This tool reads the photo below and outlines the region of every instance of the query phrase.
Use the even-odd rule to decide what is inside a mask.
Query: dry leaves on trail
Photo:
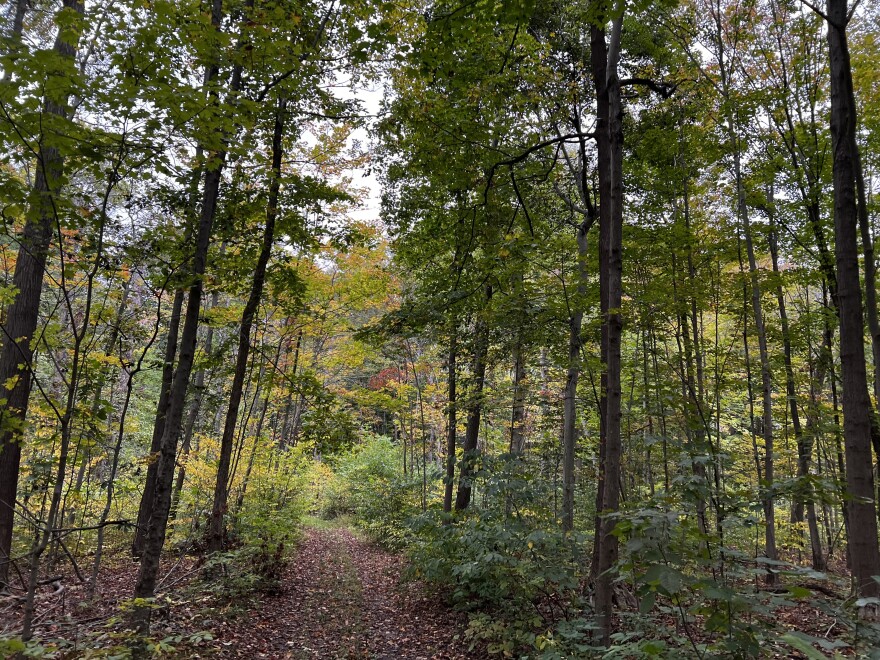
[[[280,596],[261,598],[240,616],[223,624],[213,645],[225,657],[312,659],[356,658],[413,660],[478,658],[483,655],[468,652],[466,644],[456,639],[465,624],[462,615],[427,597],[418,584],[399,585],[402,558],[356,538],[349,530],[340,528],[324,530],[309,529],[285,571]]]

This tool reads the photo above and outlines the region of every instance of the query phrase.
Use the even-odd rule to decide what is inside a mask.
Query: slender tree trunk
[[[735,142],[734,153],[734,173],[737,191],[737,208],[742,227],[749,268],[752,309],[759,349],[759,358],[761,370],[762,396],[762,434],[764,442],[764,491],[763,500],[765,519],[765,556],[773,560],[777,559],[775,515],[775,503],[773,495],[774,473],[774,441],[772,407],[772,374],[770,364],[766,330],[761,299],[762,295],[747,203],[744,183],[742,178],[738,137],[732,133],[732,138]],[[776,573],[768,570],[766,578],[768,583],[776,583]]]
[[[180,321],[185,293],[182,288],[178,288],[174,295],[166,340],[162,377],[156,411],[144,486],[139,506],[135,533],[132,543],[132,555],[139,558],[142,554],[154,498],[159,454],[164,433],[169,400],[174,373],[174,366],[177,349]]]
[[[695,237],[691,222],[689,181],[686,176],[683,183],[682,198],[683,217],[687,236],[687,245],[686,260],[691,288],[689,295],[689,323],[691,335],[689,339],[693,356],[694,369],[688,371],[695,375],[689,386],[691,398],[694,404],[694,446],[701,456],[712,456],[713,450],[705,403],[705,363],[701,327],[701,320],[698,310],[698,304],[693,288],[698,279],[694,258]],[[707,505],[705,497],[699,497],[697,504],[697,510],[700,526],[704,535],[708,535]],[[711,485],[705,464],[701,461],[694,466],[694,473],[701,478],[711,491]],[[713,461],[713,466],[717,469],[717,461]],[[686,336],[688,323],[684,325]],[[713,498],[717,503],[720,498]]]
[[[838,384],[838,379],[833,352],[833,343],[834,327],[831,323],[827,311],[823,318],[824,324],[822,339],[822,348],[819,354],[819,368],[827,369],[830,386],[832,402],[832,416],[834,432],[834,447],[835,461],[826,458],[826,464],[830,466],[841,501],[841,511],[844,529],[849,538],[849,504],[846,494],[846,471],[844,453]],[[823,302],[825,309],[829,309],[829,286],[823,280]],[[846,561],[848,569],[853,570],[849,550],[847,545]],[[830,557],[833,550],[833,544],[828,542],[828,556]],[[840,310],[837,306],[837,315],[838,321]],[[835,515],[836,522],[836,509],[834,509]]]
[[[257,453],[259,439],[262,433],[263,428],[268,410],[269,402],[272,398],[274,387],[274,379],[270,378],[266,393],[258,420],[254,432],[254,438],[249,459],[235,505],[235,515],[238,516],[243,506],[244,500]],[[274,363],[278,364],[284,343],[282,339],[278,345],[275,355]]]
[[[598,470],[595,506],[594,539],[590,571],[590,582],[597,587],[600,568],[600,556],[602,545],[602,516],[605,494],[607,431],[607,398],[608,388],[607,377],[608,325],[605,321],[608,313],[609,295],[608,290],[609,270],[608,230],[611,224],[610,214],[611,182],[611,150],[609,130],[610,118],[610,104],[606,76],[608,61],[603,17],[602,27],[591,26],[591,70],[596,96],[597,109],[595,134],[597,155],[599,238],[599,261],[600,315],[603,321],[600,333],[600,355],[602,366],[600,377]]]
[[[485,305],[476,322],[473,371],[473,387],[468,394],[467,417],[464,446],[464,454],[459,471],[459,480],[455,503],[455,511],[462,511],[470,505],[472,493],[472,477],[477,460],[479,432],[482,409],[482,397],[486,371],[486,361],[489,339],[489,326],[486,317],[493,291],[491,285],[485,285]]]
[[[208,552],[217,552],[223,549],[224,523],[228,497],[228,478],[236,426],[250,350],[250,340],[254,317],[261,301],[267,266],[274,243],[275,222],[277,218],[283,148],[282,143],[285,123],[286,103],[281,99],[277,109],[273,133],[272,150],[271,180],[261,250],[257,260],[248,300],[243,311],[240,325],[238,349],[234,374],[221,444],[217,478],[215,486],[213,506],[208,530],[207,547]]]
[[[835,237],[835,250],[838,284],[840,339],[840,358],[842,379],[847,488],[848,492],[849,549],[856,592],[863,596],[880,596],[880,584],[872,578],[880,573],[880,549],[878,545],[871,449],[871,423],[872,407],[868,392],[864,345],[864,329],[858,259],[857,236],[856,165],[852,146],[855,142],[856,111],[846,33],[848,7],[846,0],[827,0],[828,34],[831,83],[831,131],[832,139]]]
[[[762,434],[765,446],[764,463],[764,493],[762,497],[765,516],[765,555],[770,559],[777,559],[775,524],[775,504],[773,494],[774,468],[774,439],[772,421],[772,374],[770,365],[757,264],[741,163],[742,151],[740,132],[740,124],[735,105],[737,101],[731,88],[732,62],[726,51],[726,39],[720,2],[718,7],[713,7],[713,18],[715,22],[714,45],[717,50],[717,55],[722,96],[727,106],[727,128],[732,152],[736,193],[736,210],[742,229],[748,260],[755,333],[758,339],[762,389]],[[775,573],[767,571],[767,583],[775,582]]]
[[[749,426],[749,432],[752,443],[753,458],[756,471],[756,480],[759,485],[763,480],[762,462],[756,436],[753,383],[749,340],[749,296],[747,283],[743,282],[743,306],[742,323],[743,355],[746,373],[747,399]],[[740,273],[744,272],[741,255],[740,257]]]
[[[294,391],[291,387],[288,397],[281,429],[281,443],[282,447],[292,446],[295,445],[295,437],[293,433],[298,422],[298,412],[294,408]],[[298,373],[303,336],[302,326],[298,331],[295,345],[293,363],[291,374],[291,379],[295,384],[295,379]],[[292,429],[288,422],[292,410],[294,414]],[[297,402],[296,407],[299,408],[302,404]],[[298,395],[298,401],[301,396],[302,395]]]
[[[583,316],[583,300],[587,291],[588,277],[586,264],[587,254],[587,233],[591,223],[586,218],[577,228],[578,263],[577,272],[577,298],[569,301],[569,323],[568,366],[564,393],[563,416],[563,464],[562,529],[568,533],[574,529],[575,460],[577,440],[577,388],[581,366],[581,336]]]
[[[600,181],[600,249],[604,259],[600,266],[601,293],[607,297],[603,314],[603,370],[605,374],[605,400],[603,414],[605,430],[601,523],[596,535],[598,543],[596,582],[596,607],[600,635],[603,645],[609,645],[613,610],[614,575],[618,552],[617,538],[613,533],[616,522],[609,514],[618,511],[620,492],[621,421],[622,258],[623,196],[622,166],[623,162],[623,111],[618,73],[623,15],[614,18],[607,48],[604,27],[591,26],[591,37],[594,80],[596,84],[598,101],[597,144],[605,143],[606,158],[602,159],[600,150],[599,168],[607,167],[606,186]]]
[[[812,438],[809,432],[805,434],[801,424],[797,398],[792,357],[791,335],[782,282],[780,278],[779,261],[778,238],[775,222],[773,191],[772,186],[769,193],[770,247],[773,272],[777,275],[776,297],[782,333],[784,361],[786,374],[786,392],[793,432],[798,452],[797,473],[804,486],[803,496],[796,496],[793,512],[794,521],[802,523],[804,519],[804,502],[807,507],[808,527],[811,549],[812,565],[817,570],[824,570],[824,563],[812,489],[809,485],[810,462],[812,454]]]
[[[172,502],[169,517],[172,521],[176,518],[179,502],[185,481],[188,458],[192,448],[192,440],[205,392],[205,368],[200,368],[195,377],[194,386],[195,392],[189,413],[185,424],[183,441],[178,462],[179,464],[172,495]],[[213,352],[213,340],[214,328],[210,324],[205,332],[204,349],[205,359],[210,359]],[[219,292],[213,291],[209,309],[214,309],[219,303]]]
[[[856,175],[857,210],[864,257],[863,262],[865,286],[865,311],[871,343],[873,368],[873,389],[876,406],[880,407],[880,321],[878,317],[876,286],[876,270],[874,240],[871,232],[864,178],[859,149],[853,134],[851,145]],[[877,469],[880,470],[880,420],[875,407],[872,411],[871,421],[872,429],[872,441]],[[877,514],[880,515],[880,507]]]
[[[0,523],[0,593],[6,592],[8,583],[18,481],[20,467],[22,431],[27,412],[32,379],[33,341],[38,322],[43,279],[55,221],[55,199],[63,177],[64,159],[58,148],[41,140],[36,165],[36,174],[16,261],[12,284],[18,292],[14,300],[5,311],[6,324],[2,331],[3,346],[0,352],[0,382],[5,386],[5,396],[0,401],[5,404],[0,412]],[[47,94],[43,103],[43,112],[65,119],[70,115],[66,90],[60,99]],[[54,43],[54,51],[64,59],[73,60],[77,42],[67,43],[60,32]],[[64,0],[63,7],[84,15],[84,3],[80,0]],[[20,3],[17,7],[14,30],[20,35],[24,13]]]
[[[518,338],[513,350],[514,365],[513,396],[513,402],[511,412],[510,441],[509,450],[511,454],[522,454],[525,447],[524,423],[525,419],[525,392],[524,381],[526,377],[525,357],[521,339]]]
[[[456,456],[457,438],[457,407],[456,390],[457,383],[456,364],[458,347],[457,340],[457,323],[453,321],[452,326],[447,364],[447,387],[448,399],[446,445],[446,472],[443,510],[448,513],[452,511]]]
[[[856,180],[858,221],[864,258],[863,262],[865,286],[865,308],[869,333],[871,340],[873,367],[873,390],[876,404],[880,406],[880,321],[878,317],[876,286],[876,270],[874,240],[871,232],[869,215],[867,205],[864,176],[861,164],[861,159],[858,147],[853,136],[852,148]],[[877,447],[875,438],[875,452]]]
[[[134,594],[136,598],[149,599],[154,597],[160,558],[166,535],[177,449],[188,387],[195,354],[206,263],[227,152],[225,143],[209,160],[210,166],[206,172],[191,272],[194,279],[189,292],[181,337],[178,363],[169,397],[169,401],[158,461],[155,490]],[[148,633],[151,609],[147,606],[134,609],[133,622],[140,633]],[[234,64],[229,89],[233,98],[241,88],[242,64]],[[212,25],[219,31],[223,16],[222,0],[214,0],[212,11]],[[210,67],[206,78],[210,81],[217,77],[219,69],[216,64]]]

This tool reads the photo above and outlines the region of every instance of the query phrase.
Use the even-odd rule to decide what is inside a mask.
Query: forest
[[[880,4],[850,0],[6,0],[0,17],[0,657],[35,658],[880,658],[880,309],[875,248],[880,208]]]

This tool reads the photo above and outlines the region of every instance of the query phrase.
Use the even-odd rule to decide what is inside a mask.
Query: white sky
[[[375,166],[368,175],[367,168],[358,168],[351,171],[352,182],[355,187],[368,189],[368,196],[360,208],[352,210],[348,214],[353,220],[370,221],[375,221],[379,219],[381,200],[381,185],[374,174]],[[383,95],[381,84],[371,87],[359,88],[352,94],[348,95],[349,98],[356,98],[361,101],[363,111],[375,119],[379,111]],[[364,128],[359,128],[353,131],[349,139],[349,146],[355,141],[360,142],[361,146],[372,152],[368,130]]]

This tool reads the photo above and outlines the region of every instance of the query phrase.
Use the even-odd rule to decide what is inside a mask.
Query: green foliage
[[[309,386],[313,394],[312,404],[302,416],[302,431],[303,441],[314,448],[316,452],[322,455],[346,450],[356,443],[359,429],[352,412],[339,397],[321,388],[313,378]]]
[[[280,452],[267,446],[256,458],[246,494],[241,503],[241,507],[233,519],[233,530],[241,544],[254,548],[261,548],[265,545],[274,546],[295,541],[302,526],[302,519],[307,509],[305,468],[308,459],[296,448]]]
[[[590,624],[583,617],[588,607],[581,597],[584,567],[590,564],[583,536],[562,533],[548,504],[553,499],[548,482],[539,477],[539,466],[515,457],[504,456],[497,459],[484,459],[482,469],[476,480],[477,487],[483,495],[475,506],[460,517],[451,518],[435,510],[413,520],[415,537],[409,549],[412,577],[423,580],[446,594],[454,605],[471,613],[467,635],[472,642],[486,642],[491,653],[511,654],[529,652],[531,657],[564,657],[568,654],[586,652]]]
[[[257,593],[275,595],[280,591],[282,574],[287,562],[287,545],[281,540],[273,544],[265,541],[257,546],[246,545],[231,551],[212,555],[205,565],[205,571],[208,578],[203,586],[204,590],[222,602],[231,602],[238,598],[249,597]]]
[[[336,469],[323,494],[320,513],[327,518],[350,513],[356,525],[362,529],[373,539],[388,547],[399,548],[406,543],[411,534],[406,522],[411,517],[421,512],[422,477],[418,474],[402,474],[403,454],[401,449],[384,436],[369,436],[365,441],[337,459]],[[436,479],[432,477],[432,483],[436,484]]]
[[[228,601],[255,593],[276,594],[280,588],[283,570],[300,534],[302,519],[307,509],[305,459],[301,451],[292,449],[284,452],[266,451],[256,457],[246,498],[239,501],[240,507],[232,517],[229,542],[231,550],[210,556],[206,564],[204,588],[219,599]]]
[[[163,637],[140,636],[130,629],[120,627],[121,617],[113,616],[99,629],[88,633],[85,638],[74,641],[60,638],[35,638],[25,642],[18,637],[0,637],[0,658],[39,658],[49,660],[75,657],[85,659],[120,660],[142,657],[196,657],[204,645],[213,639],[213,635],[206,631],[174,633]],[[126,601],[121,604],[122,611],[128,608],[134,601]]]

